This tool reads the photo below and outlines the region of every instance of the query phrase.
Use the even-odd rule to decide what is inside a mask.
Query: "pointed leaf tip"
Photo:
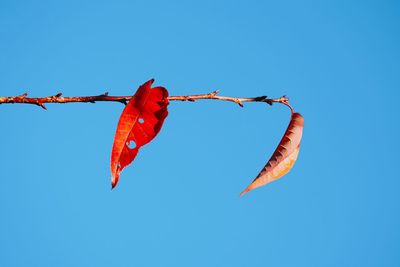
[[[243,190],[240,194],[240,197],[242,197],[250,190],[246,188],[247,189]]]

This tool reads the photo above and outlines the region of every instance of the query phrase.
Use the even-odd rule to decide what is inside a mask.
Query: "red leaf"
[[[124,109],[120,117],[117,128],[114,140],[111,157],[112,188],[114,188],[118,182],[121,171],[134,160],[140,148],[151,141],[157,135],[161,128],[164,121],[168,114],[167,108],[168,102],[168,91],[162,87],[150,88],[155,79],[152,79],[140,86],[135,94]]]
[[[291,120],[286,131],[277,148],[270,159],[265,166],[254,180],[239,196],[242,196],[249,191],[256,188],[276,180],[288,173],[293,166],[297,158],[299,152],[300,144],[301,139],[304,125],[304,120],[302,116],[298,113],[292,113]]]

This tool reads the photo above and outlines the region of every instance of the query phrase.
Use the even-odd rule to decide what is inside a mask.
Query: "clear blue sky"
[[[192,103],[172,102],[169,107],[170,114],[157,138],[142,150],[133,165],[124,170],[117,188],[110,191],[110,154],[117,121],[123,105],[115,103],[48,105],[48,112],[34,106],[16,105],[1,105],[0,194],[0,266],[246,266],[400,266],[400,230],[399,125],[397,104],[400,86],[400,5],[395,1],[133,1],[18,1],[1,0],[0,8],[0,95],[17,95],[27,91],[33,96],[47,96],[61,91],[67,96],[100,94],[107,91],[114,95],[132,95],[139,85],[151,78],[156,78],[155,84],[167,87],[171,95],[195,94],[220,89],[223,96],[290,96],[292,105],[305,117],[305,130],[299,158],[292,171],[284,178],[239,198],[239,194],[253,179],[271,155],[286,127],[290,114],[285,106],[248,103],[243,109],[231,103],[207,101]]]

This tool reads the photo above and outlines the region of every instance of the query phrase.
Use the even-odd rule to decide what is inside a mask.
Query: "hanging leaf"
[[[276,180],[288,173],[293,166],[297,158],[299,152],[300,144],[301,139],[304,125],[304,120],[302,116],[298,113],[293,112],[292,115],[291,120],[285,133],[277,148],[270,159],[265,166],[254,180],[239,196],[242,196],[251,190]]]
[[[157,135],[161,128],[164,121],[168,114],[167,108],[168,102],[168,91],[162,87],[151,88],[154,78],[141,85],[133,97],[126,106],[120,116],[114,140],[111,157],[112,188],[114,188],[118,182],[121,171],[134,160],[140,148],[144,145],[148,143]]]

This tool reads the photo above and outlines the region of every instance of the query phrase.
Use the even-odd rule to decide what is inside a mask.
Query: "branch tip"
[[[218,89],[210,93],[211,96],[216,96],[219,92],[221,90]]]
[[[36,105],[40,106],[42,109],[47,110],[46,106],[42,103],[41,102],[37,102]]]
[[[233,101],[239,105],[239,106],[243,108],[244,106],[242,102],[238,99],[236,99]]]

